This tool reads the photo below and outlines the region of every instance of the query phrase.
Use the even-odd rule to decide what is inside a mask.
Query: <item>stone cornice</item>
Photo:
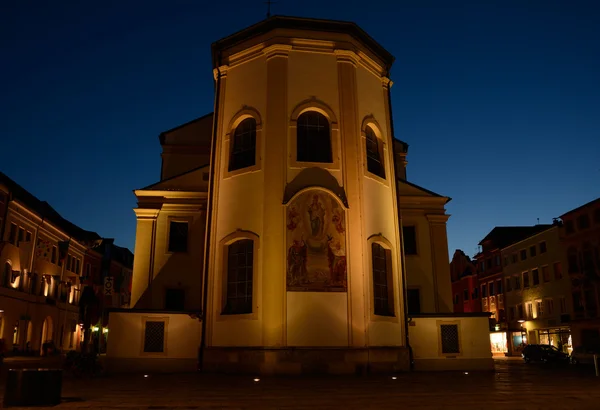
[[[213,76],[215,81],[216,81],[219,73],[220,72],[222,78],[227,76],[227,72],[229,68],[229,66],[227,65],[223,65],[218,68],[213,69]]]
[[[451,215],[443,214],[427,214],[425,215],[428,221],[433,224],[445,224],[448,220],[450,216]]]
[[[337,59],[338,63],[349,63],[355,66],[359,64],[360,60],[359,56],[353,51],[341,49],[336,49],[335,48],[334,53]]]
[[[138,208],[134,208],[134,211],[136,215],[137,219],[155,219],[158,217],[159,211],[158,209]]]
[[[278,57],[282,57],[287,58],[289,54],[293,47],[291,45],[283,44],[273,44],[262,49],[263,54],[266,56],[267,60]]]
[[[207,192],[195,191],[181,191],[159,190],[135,190],[134,193],[138,198],[149,198],[153,197],[169,199],[207,199],[208,195]]]

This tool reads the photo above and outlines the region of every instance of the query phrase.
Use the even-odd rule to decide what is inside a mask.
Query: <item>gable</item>
[[[141,190],[153,190],[176,191],[191,191],[208,192],[208,178],[209,168],[208,164],[203,166],[170,178],[164,180],[144,188]]]

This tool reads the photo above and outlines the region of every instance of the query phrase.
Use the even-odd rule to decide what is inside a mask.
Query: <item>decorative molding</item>
[[[213,70],[213,76],[215,81],[216,81],[219,73],[220,71],[221,77],[221,78],[226,77],[229,66],[227,65],[223,65],[219,67],[214,69]]]
[[[158,216],[160,211],[157,209],[138,208],[134,208],[134,211],[136,215],[137,219],[142,219],[155,220]]]
[[[349,63],[355,66],[356,67],[358,63],[359,65],[360,59],[360,58],[355,51],[340,49],[336,49],[335,48],[334,53],[336,56],[338,63]]]
[[[445,224],[448,220],[450,216],[451,215],[445,214],[427,214],[425,215],[428,221],[433,224]]]
[[[291,45],[281,44],[276,44],[265,47],[262,51],[264,55],[266,55],[267,60],[278,57],[282,57],[287,58],[289,54],[293,47]]]

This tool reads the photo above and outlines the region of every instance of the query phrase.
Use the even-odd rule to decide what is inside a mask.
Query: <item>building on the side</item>
[[[561,246],[559,234],[560,224],[556,221],[551,225],[545,225],[542,230],[503,248],[501,254],[503,263],[504,301],[507,311],[506,343],[509,355],[520,355],[523,347],[526,343],[539,344],[550,344],[570,354],[571,346],[570,321],[573,314],[569,278],[562,268],[566,265],[566,258]]]
[[[109,371],[154,370],[195,370],[270,373],[394,371],[410,369],[411,356],[417,369],[493,368],[487,333],[488,314],[453,314],[447,247],[445,205],[449,199],[406,181],[407,145],[394,138],[390,102],[390,69],[394,58],[354,23],[274,16],[212,44],[215,91],[215,112],[160,134],[162,150],[161,180],[135,192],[137,223],[131,309],[113,309],[109,316],[110,339],[106,363]]]
[[[475,263],[462,250],[457,249],[453,256],[450,266],[454,312],[458,313],[469,312],[482,312],[481,301],[479,295],[479,282]]]
[[[80,306],[82,323],[84,334],[83,344],[87,348],[91,344],[98,352],[105,352],[109,331],[107,310],[115,308],[128,308],[131,296],[131,292],[133,265],[133,255],[129,249],[114,245],[114,239],[105,238],[93,244],[94,246],[88,249],[85,256],[82,277],[83,290]],[[106,291],[107,281],[109,277],[111,292]]]
[[[600,197],[566,213],[560,217],[563,223],[561,230],[561,243],[566,256],[567,273],[572,285],[571,296],[573,303],[573,314],[571,324],[571,330],[574,347],[600,347],[600,313],[599,309],[600,287]]]
[[[525,238],[548,228],[552,225],[536,225],[534,226],[503,226],[493,228],[480,242],[481,251],[473,257],[477,263],[477,274],[479,282],[482,311],[491,313],[490,330],[490,338],[493,355],[504,355],[509,352],[506,345],[507,335],[507,325],[504,298],[502,249]],[[519,254],[520,258],[525,256]]]
[[[83,334],[80,315],[82,288],[82,271],[89,248],[102,239],[98,234],[82,229],[65,219],[46,202],[40,200],[0,171],[0,261],[2,269],[0,273],[0,335],[11,354],[41,354],[54,350],[79,350]]]

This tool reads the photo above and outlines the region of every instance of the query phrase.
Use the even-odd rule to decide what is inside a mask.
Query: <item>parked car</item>
[[[575,365],[578,364],[593,364],[594,362],[593,356],[597,355],[600,361],[600,348],[586,347],[580,346],[574,348],[571,354],[570,358],[570,362]]]
[[[522,354],[523,359],[527,363],[533,362],[552,363],[568,363],[569,359],[569,355],[562,352],[552,345],[530,344],[523,349]]]

